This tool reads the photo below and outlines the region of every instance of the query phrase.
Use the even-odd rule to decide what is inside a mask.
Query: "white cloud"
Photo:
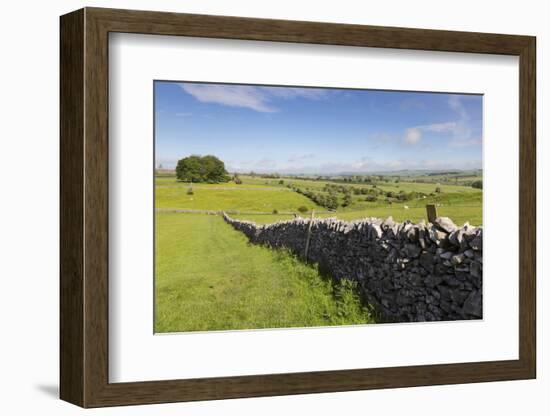
[[[242,107],[251,109],[260,112],[275,112],[277,110],[267,104],[265,95],[255,87],[234,85],[189,84],[179,84],[183,90],[194,97],[198,100],[205,103],[215,103],[235,107]]]
[[[405,130],[404,140],[408,144],[414,145],[421,141],[424,132],[428,132],[445,133],[449,132],[454,133],[457,128],[457,122],[445,122],[443,123],[437,123],[426,125],[422,125],[409,128]]]
[[[275,99],[288,99],[303,98],[313,100],[317,100],[322,99],[327,96],[328,92],[322,89],[316,88],[272,87],[237,85],[203,84],[192,84],[182,83],[180,84],[181,89],[203,103],[214,103],[234,107],[248,108],[255,111],[267,113],[277,112],[279,110],[271,103]]]
[[[459,116],[461,120],[466,120],[469,118],[467,112],[462,103],[459,96],[455,95],[451,95],[449,98],[448,103],[451,109],[456,112]]]
[[[469,124],[470,118],[459,96],[455,95],[451,95],[447,102],[452,111],[455,112],[458,118],[454,121],[415,126],[406,129],[404,133],[403,140],[408,144],[414,145],[420,142],[425,132],[442,133],[446,133],[452,136],[448,143],[449,147],[462,147],[478,145],[481,143],[481,138],[472,138],[472,132]]]
[[[235,171],[243,173],[251,170],[262,173],[297,174],[319,174],[323,175],[347,173],[348,174],[356,174],[372,172],[389,172],[403,170],[416,170],[421,169],[430,170],[453,169],[468,169],[481,167],[481,162],[478,160],[465,160],[414,159],[374,160],[370,157],[366,156],[355,160],[336,162],[323,162],[300,165],[296,164],[294,165],[265,158],[255,161],[235,163],[228,163],[228,170],[231,172]]]
[[[422,136],[422,134],[419,128],[417,127],[414,127],[406,129],[404,139],[406,143],[413,145],[419,142]]]
[[[449,142],[449,147],[463,147],[477,145],[481,144],[481,138],[472,138],[472,132],[470,126],[470,118],[459,96],[455,95],[451,95],[449,98],[448,103],[450,107],[458,116],[458,120],[454,129],[453,130],[453,140]]]
[[[314,100],[318,100],[323,98],[327,96],[328,92],[326,89],[316,88],[309,88],[287,87],[258,87],[263,91],[270,95],[280,98],[288,99],[299,98],[305,98]]]

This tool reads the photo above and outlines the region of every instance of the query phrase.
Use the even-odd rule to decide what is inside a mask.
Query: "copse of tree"
[[[336,196],[334,195],[333,195],[326,198],[325,205],[324,205],[327,209],[332,210],[336,210],[338,206],[338,201]]]
[[[260,178],[269,179],[276,179],[280,178],[280,176],[279,174],[275,172],[276,173],[266,174],[259,174]]]
[[[483,189],[483,185],[482,180],[477,180],[473,182],[472,182],[471,186],[474,188],[479,189]]]
[[[176,167],[176,175],[178,180],[189,182],[204,182],[211,183],[228,182],[230,178],[222,161],[216,157],[211,155],[201,156],[193,155],[179,160]]]
[[[342,206],[345,207],[350,206],[352,202],[352,198],[351,193],[346,193],[343,200]]]
[[[238,185],[242,184],[242,180],[240,178],[237,173],[235,173],[233,179],[234,183]]]
[[[417,194],[418,193],[413,192],[409,192],[409,193],[402,191],[400,191],[397,195],[397,199],[400,201],[406,201],[411,200],[416,198]]]
[[[333,189],[329,189],[328,194],[324,193],[316,192],[308,189],[304,189],[291,185],[291,189],[296,192],[300,194],[305,196],[318,205],[322,206],[330,210],[335,210],[338,206],[338,199],[336,193]]]

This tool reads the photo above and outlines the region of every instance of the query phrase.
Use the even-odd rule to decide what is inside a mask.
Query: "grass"
[[[427,193],[428,194],[434,192],[436,187],[440,187],[443,192],[463,193],[482,192],[479,190],[468,186],[444,184],[410,182],[404,181],[400,181],[399,183],[391,182],[380,182],[375,185],[377,188],[387,192],[388,191],[398,192],[402,190],[406,192],[414,191]],[[291,179],[286,179],[285,184],[290,183],[300,187],[305,187],[317,190],[322,189],[328,183],[361,189],[366,188],[368,189],[373,188],[373,185],[364,183],[357,184],[325,181],[318,181],[303,179],[293,178]],[[250,183],[257,183],[257,181],[251,182],[251,180],[246,177],[241,177],[243,184]],[[275,180],[271,180],[270,181],[275,182]]]
[[[427,197],[389,203],[382,196],[373,202],[366,201],[366,195],[352,195],[352,205],[331,212],[317,205],[308,198],[288,188],[287,183],[321,193],[326,184],[336,182],[294,178],[273,179],[241,175],[242,184],[238,185],[233,182],[217,184],[192,184],[193,195],[186,194],[190,184],[177,181],[175,177],[166,174],[156,177],[156,223],[155,332],[172,332],[318,326],[373,323],[372,314],[361,303],[351,281],[336,283],[320,274],[315,266],[305,264],[290,253],[249,244],[247,238],[224,222],[220,216],[169,212],[178,209],[239,212],[234,218],[250,220],[260,224],[292,219],[302,205],[309,210],[300,216],[308,217],[314,208],[316,217],[336,217],[343,220],[354,220],[369,217],[386,218],[391,215],[397,221],[409,220],[416,222],[426,218],[426,204],[437,204],[439,215],[450,217],[458,226],[467,221],[474,225],[482,225],[482,191],[468,186],[449,183],[448,178],[440,178],[447,183],[419,183],[405,180],[398,183],[381,181],[375,186],[385,192],[413,191],[425,193]],[[337,185],[359,188],[373,188],[372,184],[341,183]],[[343,193],[338,193],[339,202],[343,202]],[[434,193],[436,187],[441,188],[441,193]]]
[[[315,207],[317,217],[334,217],[344,220],[355,220],[369,217],[386,218],[391,215],[396,221],[410,220],[416,222],[423,220],[427,221],[426,204],[437,204],[439,215],[449,217],[458,225],[468,222],[472,225],[483,225],[482,210],[482,192],[477,189],[460,186],[448,185],[443,187],[444,192],[421,199],[393,203],[389,204],[382,199],[375,202],[367,202],[364,195],[352,195],[352,204],[345,208],[339,207],[335,212],[328,212],[325,208]],[[234,215],[234,218],[250,220],[262,224],[295,218],[292,213],[285,213],[279,209],[278,215],[259,215],[252,213],[248,213],[241,215]],[[414,189],[419,192],[426,184],[413,184],[407,183],[408,190]],[[307,205],[309,212],[300,215],[305,217],[310,215],[311,207]],[[420,188],[412,188],[413,185],[418,185]],[[267,208],[266,213],[272,212]]]
[[[370,217],[385,218],[392,216],[394,220],[399,221],[410,220],[417,223],[421,220],[427,221],[426,209],[423,207],[405,209],[401,206],[393,206],[391,207],[374,207],[367,209],[356,211],[330,212],[316,212],[314,217],[319,218],[334,217],[347,221],[356,220]],[[476,206],[471,207],[467,206],[446,206],[438,208],[438,215],[450,217],[458,225],[463,225],[466,221],[473,225],[481,225],[482,221],[481,208]],[[294,215],[290,214],[264,215],[254,214],[231,215],[237,219],[253,221],[259,224],[269,224],[277,221],[294,219]],[[307,212],[303,217],[310,217]]]
[[[267,185],[261,182],[244,182],[240,185],[234,184],[236,183],[232,181],[224,183],[214,184],[196,183],[192,184],[193,188],[206,189],[223,189],[227,190],[252,189],[260,190],[262,189],[287,191],[288,190],[285,186],[280,186],[274,189],[274,185]],[[186,189],[189,187],[189,183],[176,180],[175,176],[169,177],[164,176],[158,177],[155,177],[155,184],[157,187],[182,187]]]
[[[180,208],[202,210],[236,210],[246,212],[272,212],[275,208],[279,211],[295,211],[301,206],[305,206],[309,209],[315,208],[315,204],[305,197],[287,189],[276,189],[272,190],[266,189],[254,190],[243,188],[235,188],[226,187],[226,184],[205,185],[193,186],[193,195],[187,195],[187,186],[165,187],[156,187],[156,208],[171,208],[176,209]]]
[[[374,323],[370,311],[362,305],[351,282],[344,280],[338,284],[322,276],[316,267],[305,264],[286,251],[275,251],[265,247],[250,245],[244,235],[234,230],[219,216],[195,214],[156,213],[156,274],[155,291],[156,299],[155,332],[167,332],[321,326]]]
[[[456,223],[460,225],[467,221],[474,225],[482,225],[482,191],[468,186],[444,184],[405,182],[381,182],[375,186],[385,192],[414,191],[428,193],[426,198],[388,204],[381,196],[377,202],[366,202],[366,195],[352,195],[352,204],[346,208],[340,207],[334,212],[328,212],[325,208],[319,207],[308,198],[287,188],[286,184],[291,182],[301,188],[310,188],[320,193],[328,182],[294,178],[284,178],[282,184],[276,179],[254,177],[241,175],[242,185],[237,185],[233,182],[218,184],[193,184],[194,195],[187,195],[188,184],[178,181],[173,177],[156,177],[156,207],[166,209],[220,210],[237,211],[246,215],[237,215],[236,218],[253,220],[259,223],[266,223],[293,218],[292,213],[297,213],[298,207],[305,206],[309,211],[302,216],[309,216],[309,212],[315,208],[318,217],[332,216],[345,220],[351,220],[369,217],[385,218],[391,215],[397,221],[409,220],[416,222],[422,219],[427,220],[425,206],[429,204],[437,204],[439,215],[449,217]],[[339,184],[359,188],[372,188],[371,184]],[[434,194],[435,186],[441,187],[442,193]],[[256,215],[261,213],[271,214],[275,209],[278,215]],[[338,198],[341,203],[344,195],[338,193]]]

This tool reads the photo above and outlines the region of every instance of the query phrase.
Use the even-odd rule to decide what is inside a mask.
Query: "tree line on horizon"
[[[207,155],[203,156],[197,155],[192,155],[179,160],[175,169],[177,179],[182,181],[194,183],[214,183],[227,182],[233,179],[238,184],[242,183],[236,172],[232,178],[226,170],[224,162],[214,155]],[[362,183],[391,182],[400,183],[401,176],[393,177],[394,178],[381,176],[358,176],[338,178],[329,178],[332,182],[355,183]],[[277,173],[271,174],[258,174],[250,171],[249,176],[258,176],[264,178],[277,179],[283,177]],[[481,178],[468,183],[463,184],[480,190],[483,187]],[[307,179],[314,180],[327,180],[328,177],[319,176]],[[422,179],[406,178],[411,182],[426,182]],[[330,200],[326,205],[334,205]],[[440,180],[443,178],[437,178],[442,182],[447,182]]]

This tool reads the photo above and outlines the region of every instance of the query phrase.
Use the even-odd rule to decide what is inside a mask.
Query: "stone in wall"
[[[259,226],[253,222],[236,220],[223,213],[225,221],[246,235],[251,243],[288,249],[300,256],[304,256],[307,232],[311,222],[311,235],[306,261],[317,263],[336,280],[347,279],[356,281],[363,299],[374,307],[382,321],[393,322],[431,321],[477,319],[482,318],[482,227],[472,227],[467,223],[459,227],[446,217],[438,217],[433,224],[422,222],[414,224],[409,221],[398,223],[390,217],[385,220],[370,218],[348,222],[333,218],[319,219],[298,218]]]

